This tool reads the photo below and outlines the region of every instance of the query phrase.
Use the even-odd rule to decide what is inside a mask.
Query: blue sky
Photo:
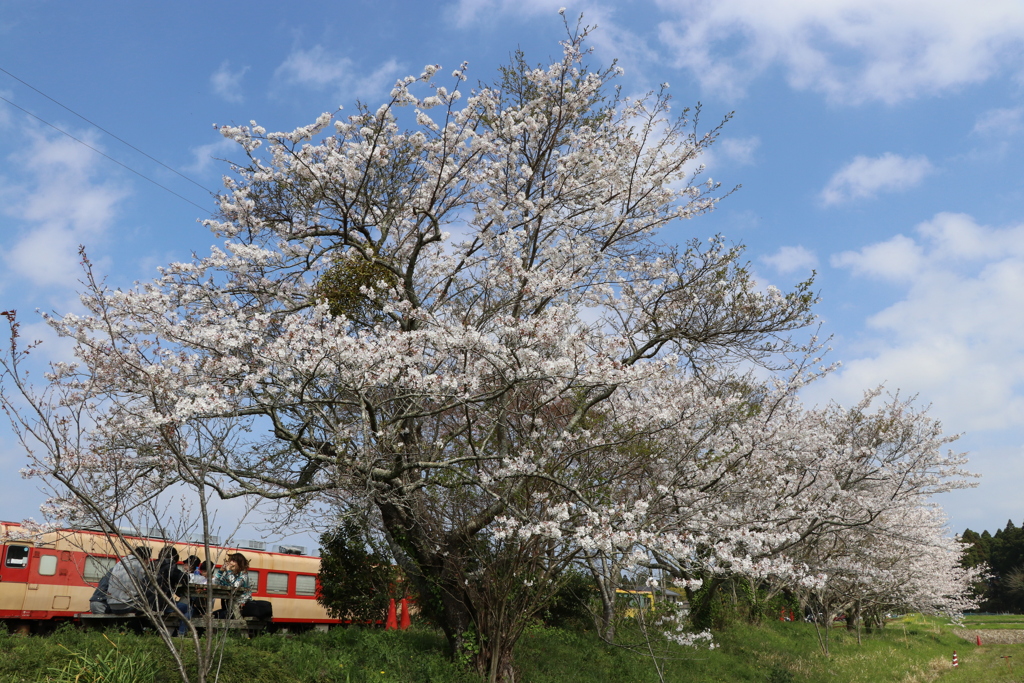
[[[157,265],[207,252],[214,239],[196,221],[214,207],[207,190],[217,190],[233,151],[212,127],[255,120],[270,130],[285,130],[310,123],[321,112],[381,101],[397,78],[436,63],[449,70],[468,60],[470,79],[489,80],[517,46],[533,61],[546,63],[559,54],[560,6],[598,26],[591,41],[596,65],[620,59],[625,93],[641,93],[668,81],[678,107],[702,103],[704,127],[736,112],[705,161],[710,176],[728,186],[743,185],[713,213],[674,227],[673,240],[721,234],[748,247],[747,255],[760,279],[785,287],[817,270],[823,332],[834,336],[832,357],[844,367],[807,392],[808,400],[854,402],[863,389],[880,384],[926,403],[971,456],[971,468],[984,475],[977,489],[942,496],[953,530],[994,528],[1024,520],[1024,181],[1024,2],[1004,0],[968,4],[965,0],[627,0],[569,4],[569,0],[504,0],[197,3],[77,2],[0,0],[0,67],[188,177],[184,179],[91,126],[6,73],[0,73],[0,95],[183,197],[175,196],[0,100],[0,309],[18,309],[27,335],[47,340],[43,353],[54,358],[66,353],[32,314],[75,310],[80,243],[113,286],[151,277]],[[5,427],[0,427],[0,519],[15,520],[34,515],[41,499],[32,482],[17,479],[25,460]]]

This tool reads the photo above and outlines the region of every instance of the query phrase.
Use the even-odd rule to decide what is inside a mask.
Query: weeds
[[[63,668],[51,668],[49,673],[40,683],[149,683],[155,680],[156,672],[153,661],[145,650],[129,654],[123,651],[104,634],[103,638],[113,647],[102,654],[90,654],[74,651],[64,648],[69,654],[71,658]]]
[[[874,683],[888,681],[962,683],[1019,681],[1024,662],[1024,645],[987,645],[981,648],[954,637],[944,622],[919,617],[906,619],[906,637],[901,622],[864,636],[859,646],[855,635],[837,627],[831,635],[831,656],[820,654],[812,624],[771,622],[762,626],[737,625],[716,633],[716,650],[696,650],[664,644],[663,679],[677,683],[702,683],[709,681],[764,683]],[[450,661],[442,634],[422,627],[396,633],[354,628],[290,637],[266,635],[249,640],[229,638],[220,680],[258,683],[480,683],[480,677]],[[154,635],[84,633],[71,629],[58,631],[50,637],[17,637],[0,631],[0,682],[33,683],[157,683],[176,683],[181,679],[171,658]],[[547,627],[539,624],[527,630],[514,653],[521,680],[533,683],[657,683],[658,676],[648,657],[604,643],[592,629]],[[951,669],[952,650],[958,650],[960,667]],[[627,627],[621,637],[634,637]]]

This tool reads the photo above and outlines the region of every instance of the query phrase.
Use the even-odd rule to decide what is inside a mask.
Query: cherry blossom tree
[[[964,609],[976,606],[969,595],[981,572],[961,569],[962,548],[945,525],[945,519],[930,497],[938,493],[969,486],[971,474],[962,469],[966,457],[945,448],[958,437],[943,436],[940,424],[905,400],[894,397],[872,411],[868,406],[880,395],[878,391],[868,392],[861,403],[847,410],[835,405],[814,413],[832,436],[825,448],[830,457],[831,483],[819,496],[826,505],[814,517],[816,528],[813,533],[803,533],[801,542],[786,551],[799,558],[824,579],[808,593],[826,618],[841,611],[846,612],[848,628],[858,628],[864,613],[877,625],[885,623],[879,616],[889,610],[940,612],[956,619]],[[822,641],[823,650],[827,651],[827,640]]]
[[[21,344],[16,311],[2,311],[9,326],[10,344],[0,358],[0,407],[9,415],[14,434],[29,456],[30,464],[22,474],[39,479],[50,496],[42,508],[50,522],[25,526],[32,536],[61,530],[63,525],[103,533],[104,539],[72,533],[69,541],[87,554],[130,556],[141,543],[156,553],[152,540],[140,542],[139,537],[159,537],[163,544],[190,544],[199,558],[212,563],[221,561],[211,539],[234,536],[230,526],[220,526],[210,502],[214,492],[208,485],[208,463],[237,444],[238,419],[183,420],[172,429],[156,429],[148,434],[125,434],[109,418],[113,411],[129,409],[122,393],[94,383],[103,380],[101,373],[83,374],[66,364],[54,364],[46,385],[39,389],[29,382],[27,367],[38,343]],[[144,561],[141,574],[127,573],[136,595],[148,597],[131,605],[135,612],[146,617],[167,648],[183,683],[218,681],[218,664],[226,644],[227,629],[204,638],[199,630],[214,634],[213,598],[208,596],[204,614],[193,619],[180,608],[180,588],[170,585],[168,576],[157,577],[163,565]],[[174,617],[184,620],[186,638],[174,638],[179,626]],[[244,513],[231,521],[235,530],[245,519]],[[149,397],[156,406],[164,405],[158,397]]]
[[[646,510],[637,533],[614,536],[615,522],[603,524],[612,549],[623,555],[638,544],[652,559],[645,566],[668,573],[687,586],[697,624],[708,625],[706,611],[717,587],[738,580],[751,583],[755,599],[759,590],[815,597],[825,607],[857,613],[859,604],[877,610],[898,607],[955,614],[963,608],[972,577],[956,567],[961,552],[930,500],[934,494],[969,485],[964,456],[946,449],[956,437],[943,436],[940,425],[908,401],[894,397],[880,404],[880,391],[869,391],[857,406],[809,410],[801,406],[795,391],[810,377],[803,371],[773,385],[720,382],[718,395],[695,400],[706,423],[693,412],[685,429],[663,430],[647,443],[647,469],[640,481],[651,483],[635,502]],[[707,409],[717,399],[717,412]]]
[[[42,406],[36,417],[52,422],[62,410],[88,405],[90,424],[84,441],[54,444],[33,454],[43,476],[68,465],[101,479],[111,456],[139,470],[138,486],[156,488],[191,477],[220,496],[276,501],[285,515],[317,514],[324,501],[374,520],[422,597],[423,612],[443,629],[454,652],[492,680],[513,680],[512,649],[523,629],[549,600],[565,567],[602,552],[623,566],[653,566],[694,582],[694,558],[709,547],[707,568],[806,581],[812,574],[795,551],[810,536],[843,527],[843,501],[858,495],[831,483],[851,462],[823,446],[840,438],[833,424],[799,406],[794,395],[810,375],[799,361],[814,345],[789,336],[812,321],[811,281],[786,292],[758,288],[736,248],[718,238],[677,246],[662,233],[713,208],[723,193],[697,163],[720,129],[698,132],[696,111],[672,115],[667,87],[633,100],[608,87],[618,69],[588,70],[583,31],[569,33],[562,59],[543,69],[517,55],[494,85],[466,88],[465,65],[452,73],[453,89],[438,85],[438,66],[397,82],[387,103],[339,119],[328,113],[294,132],[269,132],[257,124],[219,129],[248,155],[225,182],[218,219],[206,223],[223,240],[210,255],[163,267],[157,279],[128,290],[110,288],[87,271],[83,313],[49,320],[57,333],[74,340],[78,364],[57,364],[47,379],[71,398]],[[762,378],[789,367],[782,379]]]

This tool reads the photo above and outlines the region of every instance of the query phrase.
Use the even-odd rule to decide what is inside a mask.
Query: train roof
[[[221,545],[219,537],[212,536],[208,539],[210,547],[229,552],[243,551],[265,555],[278,555],[290,557],[304,557],[320,560],[319,556],[306,554],[305,547],[291,544],[278,544],[278,551],[267,550],[265,541],[243,540],[230,545]],[[117,530],[123,537],[156,543],[200,547],[205,545],[203,537],[198,535],[180,539],[168,536],[165,530],[151,527],[147,529],[122,527]],[[93,535],[109,535],[95,526],[72,526],[53,529],[39,533],[80,533]],[[8,527],[24,528],[23,523],[0,520],[0,528],[4,529],[0,537],[0,543],[7,543],[12,540],[32,544],[38,543],[30,538],[22,538],[12,539]]]

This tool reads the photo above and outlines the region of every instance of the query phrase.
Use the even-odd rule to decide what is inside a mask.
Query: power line
[[[215,194],[196,181],[148,154],[87,118],[79,114],[75,111],[18,77],[1,67],[0,72],[6,74],[64,109],[110,136],[142,155],[202,189],[211,194]]]
[[[141,173],[74,136],[53,124],[45,120],[2,96],[0,96],[1,100],[59,132],[82,145],[144,179],[160,188],[207,213],[213,213],[207,208],[200,205]]]

